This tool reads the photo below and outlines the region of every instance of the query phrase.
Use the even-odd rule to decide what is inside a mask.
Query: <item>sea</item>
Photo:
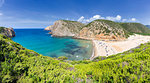
[[[14,30],[16,34],[16,36],[12,38],[12,40],[20,44],[24,47],[28,49],[33,50],[38,53],[44,55],[42,56],[57,57],[55,58],[62,56],[64,56],[68,57],[68,60],[80,60],[89,59],[92,55],[93,49],[92,42],[88,40],[74,39],[70,37],[53,37],[49,34],[47,33],[50,31],[46,31],[43,29],[14,29]]]

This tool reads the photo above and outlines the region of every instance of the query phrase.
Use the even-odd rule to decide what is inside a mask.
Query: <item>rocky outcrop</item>
[[[59,20],[54,23],[55,24],[48,27],[44,29],[46,30],[50,30],[51,31],[50,34],[52,34],[54,36],[71,36],[75,38],[88,39],[106,40],[123,40],[127,38],[128,36],[129,38],[129,33],[139,33],[137,32],[144,33],[149,33],[150,31],[148,28],[142,27],[145,26],[139,23],[120,23],[112,21],[106,20],[102,20],[98,19],[100,20],[95,20],[90,23],[86,25],[85,25],[81,23],[76,21],[60,20]]]
[[[15,37],[15,33],[13,29],[14,28],[10,28],[0,27],[0,34],[4,35],[8,37]]]
[[[80,30],[80,29],[85,25],[79,22],[73,21],[63,20],[59,20],[55,22],[54,25],[48,26],[50,27],[45,28],[45,30],[50,30],[52,35],[55,36],[74,36],[78,34]]]
[[[49,26],[44,29],[45,30],[51,30],[52,26]]]

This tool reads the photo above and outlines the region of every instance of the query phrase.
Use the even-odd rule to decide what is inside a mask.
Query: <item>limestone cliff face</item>
[[[78,34],[80,30],[80,29],[85,25],[79,22],[73,21],[63,20],[59,20],[55,22],[54,25],[52,25],[46,28],[45,30],[51,30],[51,34],[54,36],[74,36]]]
[[[8,37],[14,37],[15,36],[15,32],[14,32],[13,28],[10,28],[0,27],[0,34],[4,35]]]

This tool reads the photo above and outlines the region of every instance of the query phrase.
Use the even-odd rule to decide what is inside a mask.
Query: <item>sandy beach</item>
[[[91,58],[90,58],[91,60],[99,56],[107,56],[115,54],[124,52],[125,51],[129,50],[138,46],[141,44],[146,43],[150,41],[150,36],[145,36],[134,34],[136,35],[133,35],[129,37],[127,37],[129,38],[123,41],[104,41],[96,40],[92,40],[94,48],[94,52]]]

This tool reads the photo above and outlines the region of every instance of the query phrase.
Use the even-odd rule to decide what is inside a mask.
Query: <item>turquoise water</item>
[[[16,35],[16,37],[12,38],[12,40],[22,45],[23,46],[28,49],[33,50],[45,56],[55,57],[64,56],[68,57],[69,60],[78,60],[89,59],[91,57],[92,53],[92,45],[91,41],[75,39],[65,37],[61,38],[55,37],[51,37],[50,33],[49,35],[48,32],[49,31],[45,31],[42,29],[15,29]]]

